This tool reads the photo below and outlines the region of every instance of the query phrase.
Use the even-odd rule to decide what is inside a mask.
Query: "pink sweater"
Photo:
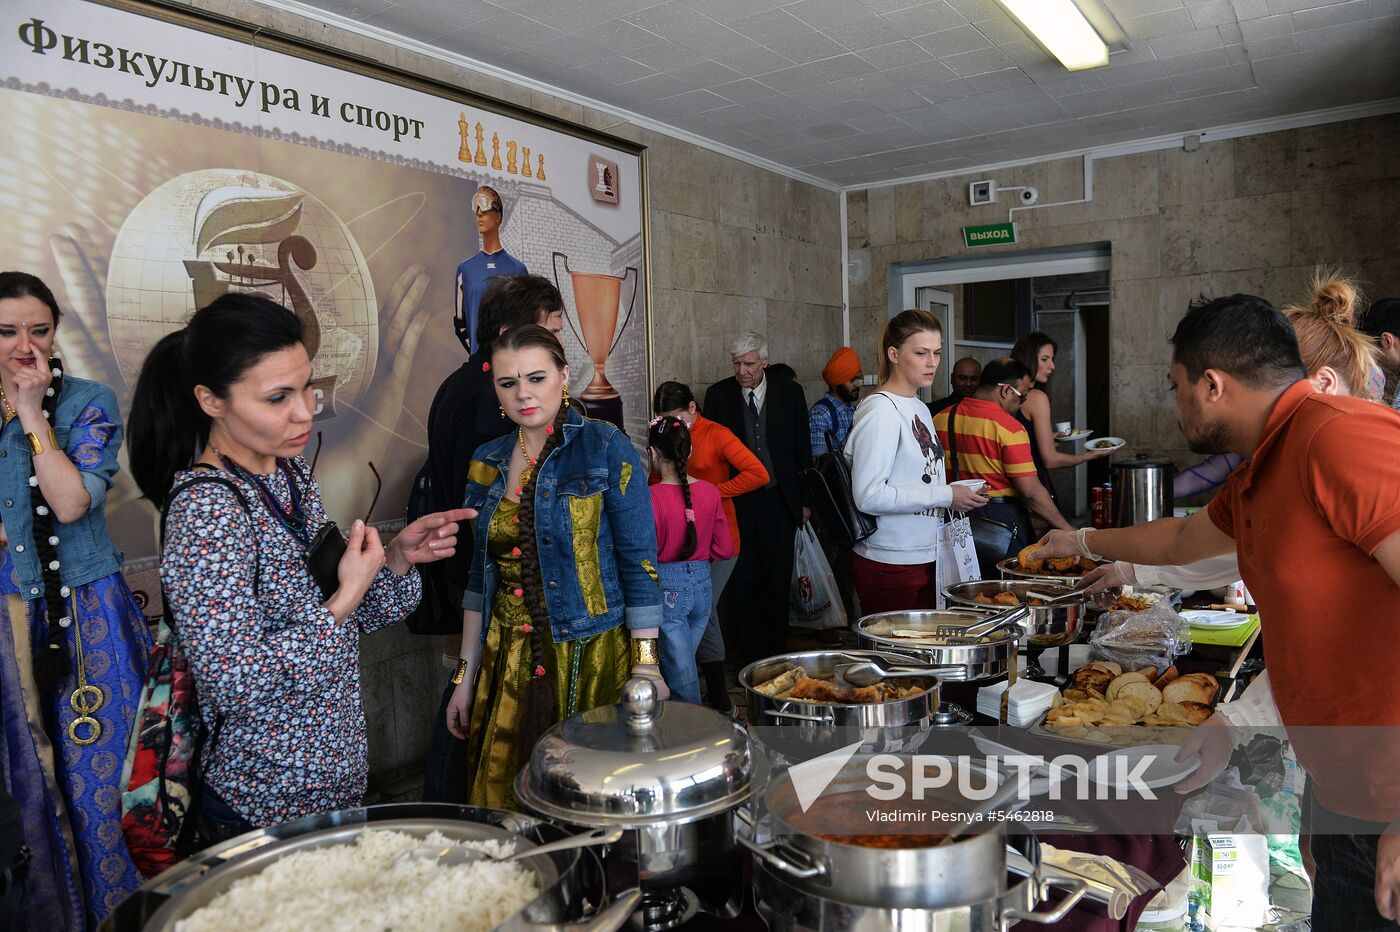
[[[683,494],[680,486],[657,482],[650,486],[658,546],[658,560],[663,563],[682,562],[689,560],[726,560],[734,555],[733,541],[717,488],[707,481],[691,478],[689,485],[697,533],[697,546],[693,555],[682,554],[687,524]]]

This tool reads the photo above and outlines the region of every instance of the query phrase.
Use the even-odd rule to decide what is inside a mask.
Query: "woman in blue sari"
[[[52,293],[39,278],[18,271],[0,273],[0,530],[0,754],[6,790],[20,802],[25,840],[31,850],[23,928],[53,932],[92,929],[141,882],[121,834],[120,776],[150,647],[145,620],[119,571],[120,558],[108,535],[102,509],[117,466],[122,427],[115,394],[105,385],[65,375],[52,354],[60,312]]]

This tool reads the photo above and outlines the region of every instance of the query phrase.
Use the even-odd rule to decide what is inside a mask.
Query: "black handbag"
[[[813,468],[805,471],[803,478],[811,508],[825,536],[834,544],[847,548],[870,537],[878,527],[876,518],[859,510],[854,501],[850,468],[832,433],[826,431],[828,450],[816,457]]]
[[[1010,549],[1018,533],[1017,522],[1009,525],[1001,521],[972,512],[969,517],[977,558],[985,576],[990,568],[1010,556]],[[957,481],[960,473],[957,449],[955,420],[961,401],[954,405],[949,413],[948,437],[949,441],[949,460],[952,477],[950,481]]]

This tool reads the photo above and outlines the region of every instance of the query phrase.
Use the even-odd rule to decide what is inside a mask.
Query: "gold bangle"
[[[459,658],[456,669],[451,679],[452,685],[459,685],[463,683],[468,666],[468,661],[464,658]]]
[[[633,638],[631,642],[633,665],[659,665],[658,643],[656,638]]]
[[[61,449],[57,439],[56,434],[53,428],[49,427],[47,431],[50,445],[49,449],[56,450]]]
[[[45,450],[37,433],[33,432],[28,432],[24,435],[29,444],[32,456],[40,456]]]

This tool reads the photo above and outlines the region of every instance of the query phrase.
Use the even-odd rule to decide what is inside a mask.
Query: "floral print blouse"
[[[220,716],[224,721],[204,749],[207,787],[245,818],[259,827],[361,804],[368,773],[365,717],[360,694],[359,636],[399,622],[419,603],[422,582],[416,569],[400,578],[385,566],[357,610],[342,624],[325,608],[319,588],[304,565],[302,543],[279,523],[256,488],[226,473],[217,474],[240,487],[252,519],[225,484],[205,481],[180,493],[170,505],[160,571],[177,630],[197,683],[202,717],[211,735]],[[312,537],[327,520],[318,487],[303,460],[292,461],[294,475],[306,477],[301,500]],[[291,508],[290,489],[280,469],[262,479],[284,508]],[[177,484],[210,470],[178,473]]]

